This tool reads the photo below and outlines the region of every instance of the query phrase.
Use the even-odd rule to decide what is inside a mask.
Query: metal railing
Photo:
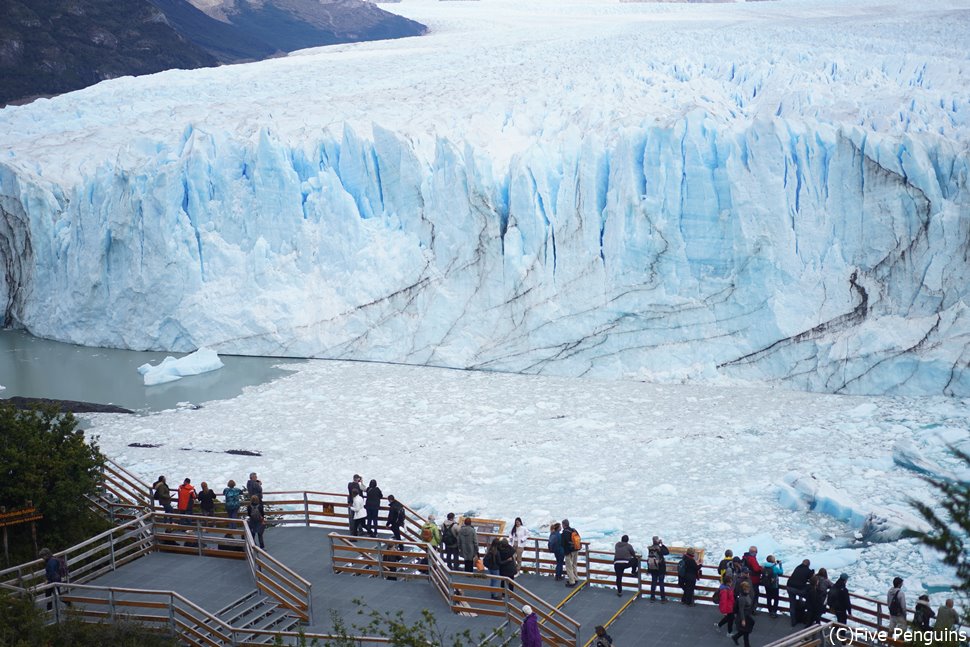
[[[472,573],[450,570],[439,552],[424,542],[383,538],[379,540],[333,533],[329,535],[333,572],[366,575],[388,579],[428,579],[453,613],[472,616],[485,615],[505,618],[504,628],[518,627],[524,618],[520,608],[524,605],[529,604],[540,618],[545,644],[575,647],[579,645],[580,625],[566,614],[510,578],[478,572]]]

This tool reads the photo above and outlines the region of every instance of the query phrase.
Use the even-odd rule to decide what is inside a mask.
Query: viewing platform
[[[314,492],[266,493],[266,550],[259,548],[243,520],[192,515],[167,515],[151,508],[147,485],[110,462],[105,468],[104,497],[91,503],[121,525],[62,552],[71,566],[71,583],[60,584],[59,602],[72,602],[72,612],[89,621],[129,619],[174,632],[184,643],[211,647],[298,643],[301,635],[324,643],[339,636],[336,617],[358,645],[387,645],[390,639],[367,634],[371,611],[400,616],[409,624],[421,619],[423,609],[431,612],[445,638],[469,631],[473,645],[517,645],[523,605],[530,605],[539,618],[544,645],[589,647],[596,625],[604,625],[619,646],[703,647],[727,644],[724,631],[713,627],[721,615],[710,600],[718,578],[713,567],[703,566],[694,606],[679,604],[682,592],[676,582],[676,560],[668,560],[667,603],[649,601],[649,579],[642,569],[635,577],[626,572],[622,596],[616,594],[612,552],[593,549],[584,541],[578,562],[579,586],[569,589],[553,578],[555,561],[543,538],[533,537],[523,556],[523,572],[514,579],[450,570],[439,553],[420,540],[421,515],[405,506],[406,520],[400,541],[383,532],[379,538],[349,536],[345,494]],[[823,644],[823,625],[792,636],[782,578],[781,614],[775,618],[758,612],[751,643],[760,646]],[[43,566],[39,560],[0,572],[0,587],[9,590],[45,591]],[[874,628],[888,626],[888,615],[881,601],[853,595],[852,622]],[[480,555],[496,533],[478,532]],[[51,621],[63,619],[65,610],[59,603],[49,612]],[[36,601],[43,610],[46,600],[41,593]],[[501,588],[503,580],[515,590]]]

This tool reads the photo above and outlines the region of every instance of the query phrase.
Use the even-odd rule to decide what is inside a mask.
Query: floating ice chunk
[[[813,476],[791,472],[783,478],[790,490],[794,491],[809,509],[847,523],[856,528],[861,527],[865,522],[868,514],[861,509],[861,505],[856,502],[830,485]],[[785,494],[790,497],[790,492]]]
[[[5,389],[6,387],[2,385],[0,385],[0,391],[6,390]]]
[[[143,376],[145,385],[150,386],[174,381],[186,376],[194,375],[223,368],[223,364],[215,351],[207,348],[201,348],[196,351],[178,359],[168,356],[157,367],[147,363],[137,368]]]
[[[882,542],[895,540],[910,535],[912,530],[920,530],[925,528],[925,524],[913,514],[896,508],[864,506],[836,489],[831,485],[811,475],[790,472],[784,478],[785,483],[779,486],[776,490],[779,502],[786,507],[793,510],[811,510],[844,522],[861,532],[861,539]]]
[[[827,568],[830,578],[834,580],[838,577],[838,571],[845,569],[859,560],[861,556],[861,551],[852,549],[834,549],[805,555],[804,558],[810,559],[812,567],[816,569],[821,568]]]
[[[893,453],[893,462],[901,467],[929,476],[952,481],[957,480],[956,476],[944,467],[931,461],[908,439],[903,438],[895,442]]]

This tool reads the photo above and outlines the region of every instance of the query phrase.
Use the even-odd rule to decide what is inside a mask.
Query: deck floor
[[[452,636],[467,629],[474,639],[487,634],[502,623],[499,618],[486,616],[469,617],[452,613],[432,585],[423,579],[389,581],[368,577],[333,573],[328,536],[330,530],[300,527],[268,528],[265,539],[268,552],[312,583],[313,622],[305,628],[308,633],[332,633],[334,613],[351,629],[368,624],[370,611],[401,613],[406,621],[416,621],[424,608],[432,612],[443,635]],[[213,614],[256,588],[246,561],[154,552],[96,580],[92,584],[176,591]],[[721,616],[714,607],[707,605],[686,606],[674,601],[663,604],[642,599],[633,602],[607,629],[618,645],[644,647],[725,647],[731,644],[724,631],[716,631],[714,625]],[[632,595],[631,591],[618,598],[612,588],[585,586],[562,607],[563,613],[581,623],[581,647],[592,636],[594,626],[608,622]],[[549,577],[524,574],[515,581],[555,607],[574,591]],[[751,639],[752,645],[761,646],[792,632],[787,615],[773,619],[760,612]]]

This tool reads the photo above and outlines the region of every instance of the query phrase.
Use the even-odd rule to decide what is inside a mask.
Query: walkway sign
[[[26,506],[9,511],[4,507],[0,507],[0,526],[3,530],[3,539],[5,562],[9,564],[9,555],[7,527],[30,523],[35,552],[37,551],[36,527],[34,522],[44,518],[29,501]]]
[[[504,520],[499,520],[469,517],[471,524],[477,531],[478,541],[479,545],[489,545],[492,540],[492,535],[496,535],[503,536],[505,531],[506,523]],[[463,525],[465,517],[459,518],[459,527]],[[489,533],[489,535],[483,535],[483,533]]]

